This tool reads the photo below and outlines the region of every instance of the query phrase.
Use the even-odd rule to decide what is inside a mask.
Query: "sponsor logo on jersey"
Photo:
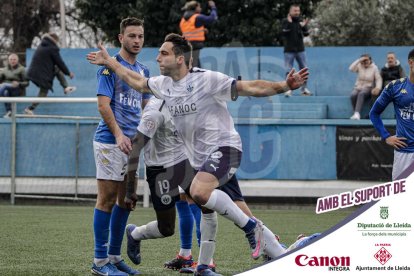
[[[190,83],[188,84],[186,90],[187,88],[187,92],[191,93],[193,91],[194,87],[192,83]]]
[[[141,108],[141,100],[139,94],[135,90],[131,89],[127,91],[119,94],[119,103],[120,101],[121,105],[128,106],[135,108]]]
[[[150,130],[154,129],[155,125],[155,122],[150,120],[146,122],[145,125],[148,130]]]
[[[190,103],[192,104],[182,104],[170,106],[168,108],[171,115],[172,116],[174,117],[187,115],[192,114],[197,112],[197,107],[195,103]]]
[[[214,159],[220,159],[223,155],[221,151],[217,151],[213,153],[212,153],[210,157]]]
[[[161,202],[165,205],[167,205],[171,203],[172,201],[172,199],[170,195],[166,194],[165,194],[161,196]]]
[[[408,93],[406,89],[401,89],[400,93],[403,94],[407,94]]]
[[[110,75],[109,69],[104,69],[101,74],[102,75],[106,75],[106,76]]]

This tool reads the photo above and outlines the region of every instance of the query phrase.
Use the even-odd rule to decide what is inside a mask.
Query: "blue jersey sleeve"
[[[97,87],[97,96],[101,95],[106,96],[112,99],[114,94],[114,81],[115,83],[114,73],[110,70],[107,68],[103,67],[98,70],[97,75],[98,84]]]
[[[384,89],[374,104],[370,112],[370,118],[375,128],[379,133],[382,138],[384,140],[391,136],[389,132],[386,129],[380,117],[381,114],[385,109],[389,103],[393,101],[393,93],[394,87],[392,83],[389,83]]]

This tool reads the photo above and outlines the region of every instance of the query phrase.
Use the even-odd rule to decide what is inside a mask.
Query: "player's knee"
[[[96,208],[107,212],[111,212],[113,207],[114,206],[116,202],[116,198],[108,197],[104,197],[106,198],[98,198],[96,205]]]
[[[171,224],[161,223],[163,224],[159,224],[159,232],[165,237],[169,237],[173,235],[174,235],[175,224]]]
[[[191,192],[191,196],[195,202],[196,202],[201,205],[205,205],[207,203],[208,199],[207,195],[200,190],[194,190],[192,191]]]

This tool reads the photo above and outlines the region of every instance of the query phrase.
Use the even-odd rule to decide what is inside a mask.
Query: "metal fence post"
[[[12,121],[11,128],[11,161],[10,165],[11,183],[11,194],[10,198],[11,202],[11,205],[15,205],[16,182],[16,128],[17,130],[16,123],[16,117],[17,103],[12,101],[11,105],[12,109],[12,113],[11,117]]]

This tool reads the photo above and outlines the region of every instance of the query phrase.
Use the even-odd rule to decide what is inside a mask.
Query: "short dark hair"
[[[130,17],[123,19],[120,24],[120,33],[123,34],[128,26],[140,26],[144,27],[144,21],[143,19],[139,19],[134,17]]]
[[[183,55],[185,59],[185,63],[187,67],[190,67],[190,61],[192,54],[192,47],[188,40],[187,40],[182,36],[178,34],[173,33],[169,33],[171,34],[166,35],[164,42],[170,42],[174,45],[172,49],[175,55],[175,56],[182,55]]]
[[[408,57],[408,59],[414,59],[414,49],[413,49],[409,52]]]
[[[360,56],[362,57],[367,57],[371,62],[372,58],[371,55],[367,53],[365,53]]]

